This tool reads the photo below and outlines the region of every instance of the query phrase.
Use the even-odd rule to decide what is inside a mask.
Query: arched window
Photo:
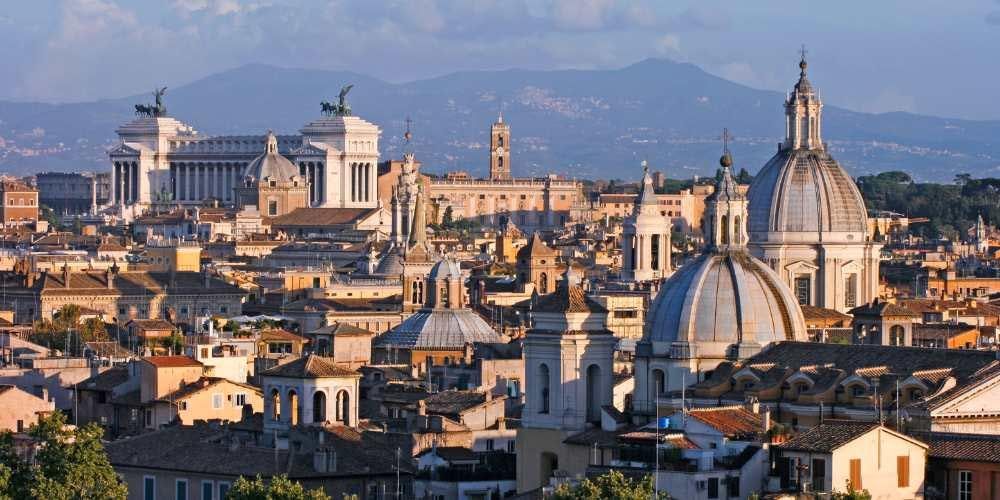
[[[502,135],[498,135],[498,145],[502,147],[504,146],[504,138]]]
[[[599,365],[595,364],[588,367],[587,371],[586,390],[587,388],[586,417],[588,422],[599,422],[601,417],[602,392],[601,375],[601,369]]]
[[[658,369],[654,369],[652,372],[652,387],[654,391],[654,397],[661,395],[664,393],[666,386],[666,382],[665,371]]]
[[[450,301],[449,292],[449,288],[447,283],[446,283],[440,287],[440,296],[441,298],[439,306],[442,307],[449,307],[449,299]]]
[[[500,156],[496,159],[498,159],[498,167],[503,167],[504,161],[502,160],[504,160],[503,156]]]
[[[539,389],[538,397],[539,399],[539,413],[547,414],[550,410],[550,374],[547,365],[543,363],[539,365],[538,369]]]
[[[851,273],[845,279],[845,307],[853,308],[857,306],[857,274]]]
[[[734,216],[733,233],[733,244],[742,244],[741,229],[741,222],[739,216]]]
[[[725,245],[729,244],[730,239],[729,236],[729,227],[728,216],[723,216],[721,219],[720,236],[720,240],[721,244]]]
[[[316,391],[313,396],[313,414],[312,419],[313,423],[321,423],[325,422],[327,418],[326,407],[327,402],[325,393],[322,391]]]
[[[544,294],[548,293],[548,281],[547,274],[543,272],[539,276],[539,293]]]
[[[417,282],[413,282],[411,285],[412,293],[411,292],[412,297],[410,298],[412,298],[411,302],[415,303],[419,303],[418,289]]]
[[[637,247],[637,237],[632,235],[631,242],[630,269],[637,269],[637,255],[639,251]]]
[[[281,400],[279,391],[276,389],[272,389],[270,398],[271,408],[270,416],[272,421],[277,421],[280,419],[281,409]]]
[[[350,416],[351,418],[350,403],[350,398],[349,393],[345,390],[341,390],[337,393],[336,400],[336,420],[346,425],[351,425]]]
[[[292,426],[298,425],[300,421],[300,404],[298,395],[296,391],[292,390],[289,393],[289,420]]]

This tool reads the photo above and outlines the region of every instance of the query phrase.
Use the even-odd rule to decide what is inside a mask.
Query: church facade
[[[134,217],[156,206],[199,205],[213,201],[229,206],[237,203],[235,189],[241,185],[247,165],[267,151],[267,135],[203,136],[190,125],[167,115],[164,109],[161,113],[147,114],[123,125],[116,130],[121,143],[108,152],[113,174],[111,204],[118,207],[123,215]],[[299,175],[308,186],[308,202],[311,207],[336,208],[375,208],[378,204],[377,179],[378,143],[381,132],[379,127],[357,116],[350,116],[349,106],[346,112],[331,112],[303,126],[298,135],[280,135],[275,137],[277,152],[298,167]]]

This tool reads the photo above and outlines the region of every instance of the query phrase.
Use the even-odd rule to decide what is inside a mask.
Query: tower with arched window
[[[511,180],[510,152],[510,129],[508,124],[504,123],[502,113],[500,113],[497,120],[491,127],[490,150],[490,165],[489,172],[491,180]]]
[[[618,340],[604,327],[608,310],[586,295],[572,269],[568,267],[555,292],[540,297],[532,310],[533,328],[527,332],[524,342],[525,377],[525,406],[522,413],[522,424],[516,440],[518,459],[518,490],[522,491],[546,484],[555,468],[582,472],[586,467],[588,457],[570,451],[562,442],[569,436],[600,425],[602,408],[612,404],[613,378],[613,352]]]
[[[636,201],[633,214],[624,221],[621,244],[623,260],[621,274],[624,281],[638,282],[655,280],[669,276],[671,272],[671,230],[670,221],[661,213],[646,162],[644,160],[643,167],[644,171],[641,190]]]
[[[335,363],[332,359],[314,355],[309,355],[262,372],[261,379],[264,398],[264,434],[271,437],[277,432],[279,446],[283,444],[281,439],[291,427],[303,425],[335,425],[356,426],[358,421],[358,406],[360,373]]]

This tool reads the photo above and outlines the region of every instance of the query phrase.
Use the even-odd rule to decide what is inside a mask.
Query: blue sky
[[[219,71],[249,63],[358,71],[394,82],[429,77],[460,70],[520,68],[619,68],[650,56],[695,63],[711,73],[758,88],[788,90],[799,44],[806,44],[810,54],[810,77],[823,88],[825,102],[857,110],[877,112],[901,110],[934,115],[980,119],[1000,119],[998,48],[1000,44],[1000,0],[839,0],[835,1],[707,0],[404,0],[21,0],[5,2],[0,15],[0,53],[6,69],[0,73],[0,99],[72,101],[146,93],[156,84],[176,86]]]

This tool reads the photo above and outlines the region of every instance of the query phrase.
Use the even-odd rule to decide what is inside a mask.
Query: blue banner
[[[668,429],[669,427],[670,422],[670,418],[668,417],[660,417],[657,421],[657,428],[660,429]]]

